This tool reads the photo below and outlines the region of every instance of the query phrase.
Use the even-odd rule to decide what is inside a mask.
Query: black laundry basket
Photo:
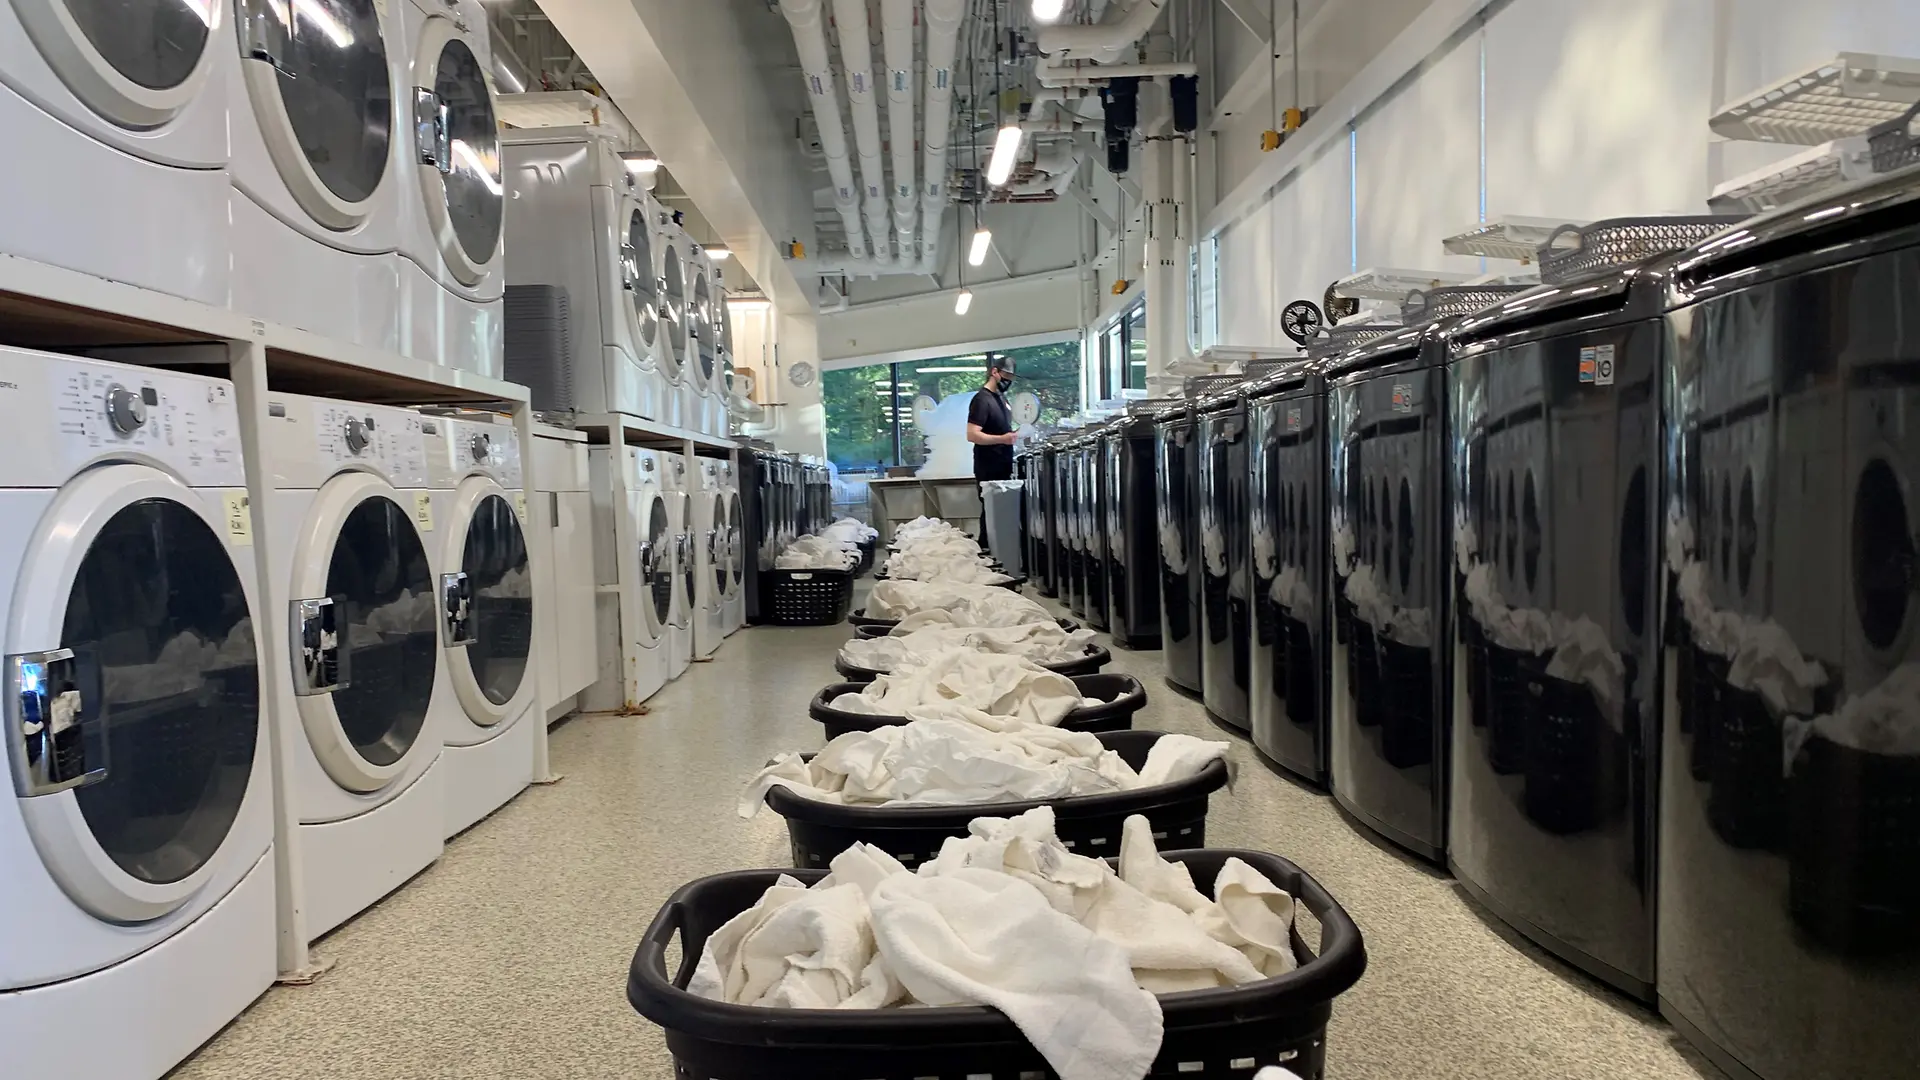
[[[884,636],[899,624],[900,620],[870,618],[856,611],[846,616],[846,621],[855,626],[858,632],[868,636]],[[1055,620],[1063,629],[1072,630],[1080,629],[1081,624],[1073,619],[1059,618]]]
[[[778,1010],[723,1003],[693,996],[684,989],[709,936],[728,920],[752,906],[783,873],[809,885],[824,876],[823,870],[740,870],[683,885],[663,906],[638,946],[630,967],[627,998],[636,1011],[663,1028],[677,1077],[712,1080],[913,1080],[924,1077],[1053,1080],[1057,1076],[1002,1012],[979,1006],[857,1010]],[[1367,965],[1360,929],[1321,885],[1289,861],[1268,853],[1217,849],[1167,853],[1167,858],[1186,865],[1198,889],[1208,894],[1223,863],[1235,856],[1293,895],[1321,924],[1318,956],[1302,938],[1296,921],[1292,941],[1300,967],[1284,976],[1242,986],[1159,995],[1164,1023],[1163,1043],[1147,1080],[1248,1080],[1260,1066],[1283,1065],[1306,1080],[1322,1080],[1325,1074],[1326,1028],[1335,998],[1358,982]],[[677,937],[681,959],[678,973],[667,972],[667,953]]]
[[[851,568],[841,569],[778,569],[765,572],[764,584],[768,598],[768,623],[781,625],[813,626],[834,624],[846,618],[851,605],[855,571]]]
[[[1143,685],[1132,676],[1116,674],[1095,674],[1071,677],[1081,696],[1101,700],[1102,705],[1078,707],[1069,712],[1059,726],[1066,730],[1102,732],[1131,730],[1134,715],[1146,705],[1146,694]],[[854,713],[833,708],[829,703],[842,694],[861,692],[868,683],[844,682],[825,686],[809,704],[809,716],[825,725],[828,740],[853,731],[868,731],[879,727],[900,725],[909,722],[905,716]]]
[[[1011,817],[1046,804],[1054,807],[1058,837],[1079,855],[1117,857],[1124,819],[1134,814],[1147,816],[1158,848],[1169,851],[1204,846],[1209,795],[1227,784],[1230,772],[1224,759],[1214,761],[1196,775],[1178,781],[1127,791],[1050,799],[947,806],[857,806],[822,802],[778,786],[767,791],[766,804],[786,819],[795,867],[822,868],[855,842],[876,845],[910,867],[936,856],[947,838],[967,836],[968,822],[980,816]],[[1100,733],[1097,738],[1136,769],[1143,767],[1153,745],[1164,736],[1162,732],[1130,730]]]
[[[1073,660],[1040,664],[1044,668],[1067,676],[1094,674],[1112,660],[1111,652],[1103,647],[1090,644],[1082,657]],[[854,665],[837,656],[834,665],[836,671],[851,682],[860,683],[869,682],[886,671]],[[887,636],[883,634],[870,635],[862,633],[856,636],[867,638]]]
[[[873,571],[876,559],[877,538],[858,541],[856,545],[859,555],[859,561],[854,570],[856,576],[863,575]]]

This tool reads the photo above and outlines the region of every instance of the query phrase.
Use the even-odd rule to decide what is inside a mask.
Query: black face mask
[[[1013,372],[1003,370],[998,372],[998,381],[997,386],[999,390],[1004,391],[1010,387],[1015,381],[1015,376]]]

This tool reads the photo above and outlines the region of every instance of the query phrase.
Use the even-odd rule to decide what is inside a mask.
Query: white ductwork
[[[1035,175],[1030,179],[1009,185],[1007,189],[1012,196],[1061,195],[1072,181],[1084,158],[1085,150],[1075,142],[1057,141],[1037,146],[1034,157]]]
[[[800,260],[792,263],[796,273],[867,278],[920,275],[937,276],[939,268],[924,258],[915,262],[883,261],[871,258],[839,257]]]
[[[886,86],[889,102],[889,136],[892,172],[891,184],[897,259],[903,263],[917,261],[916,242],[919,208],[916,198],[915,135],[916,98],[914,74],[915,38],[915,0],[882,0],[883,45],[886,68]]]
[[[1117,78],[1163,78],[1173,76],[1192,76],[1197,74],[1197,65],[1191,62],[1097,65],[1086,61],[1060,58],[1051,58],[1037,68],[1036,75],[1043,88],[1067,88],[1090,87],[1105,85]]]
[[[923,113],[924,119],[922,200],[922,264],[939,265],[937,256],[945,211],[950,200],[948,180],[948,140],[951,126],[955,60],[960,28],[967,11],[967,0],[925,0],[926,68]]]
[[[877,103],[872,71],[871,40],[867,0],[833,0],[835,16],[858,154],[863,207],[872,250],[876,258],[886,259],[891,249],[887,209],[887,188],[881,152]]]
[[[1037,35],[1038,49],[1050,58],[1061,59],[1075,58],[1104,63],[1114,62],[1151,29],[1169,0],[1132,0],[1109,9],[1118,13],[1106,21],[1088,25],[1053,25],[1040,28]]]
[[[790,23],[828,171],[834,187],[834,205],[844,223],[850,255],[863,259],[867,253],[857,203],[857,196],[835,84],[829,61],[823,14],[823,0],[780,0],[781,12]]]

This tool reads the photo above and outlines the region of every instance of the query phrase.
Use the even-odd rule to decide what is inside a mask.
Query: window
[[[1144,389],[1146,385],[1148,347],[1147,343],[1145,306],[1143,301],[1126,318],[1126,327],[1128,346],[1122,384],[1125,389]]]
[[[1124,319],[1118,319],[1105,331],[1105,337],[1102,400],[1117,398],[1125,384],[1125,366],[1127,354]]]
[[[984,383],[989,353],[976,353],[936,359],[835,369],[824,372],[821,381],[828,455],[840,473],[876,473],[893,466],[921,466],[927,459],[925,434],[921,429],[921,410],[935,409],[948,398],[976,390]],[[1015,392],[1033,392],[1041,402],[1040,425],[1052,424],[1081,410],[1083,360],[1079,341],[1004,350],[1015,362],[1017,377]]]

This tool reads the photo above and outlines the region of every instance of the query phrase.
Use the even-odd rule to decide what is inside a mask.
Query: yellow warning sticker
[[[517,490],[513,495],[515,511],[518,518],[523,524],[527,522],[527,507],[525,493]]]
[[[226,491],[224,495],[224,513],[227,533],[231,543],[241,546],[252,545],[252,532],[250,506],[250,497],[246,491]]]
[[[414,494],[414,514],[417,527],[424,532],[430,532],[434,530],[432,500],[431,492],[420,491]]]

